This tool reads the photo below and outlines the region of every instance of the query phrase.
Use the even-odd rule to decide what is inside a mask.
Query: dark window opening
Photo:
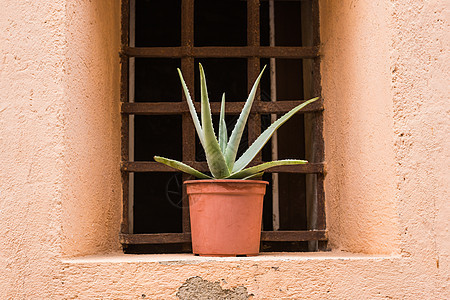
[[[295,1],[243,0],[224,1],[194,0],[171,1],[123,0],[122,63],[122,147],[124,198],[124,211],[121,238],[125,253],[157,253],[190,252],[189,215],[186,197],[182,182],[190,177],[158,165],[153,160],[153,155],[160,155],[194,164],[205,172],[205,156],[188,113],[185,109],[183,95],[176,68],[181,68],[192,95],[199,102],[199,85],[198,62],[202,63],[205,69],[210,101],[219,102],[224,92],[230,108],[226,119],[230,135],[239,114],[237,107],[246,100],[250,88],[263,66],[267,65],[255,103],[256,108],[250,118],[240,145],[238,156],[242,154],[256,137],[277,118],[304,99],[320,96],[320,82],[318,46],[318,0]],[[263,179],[269,181],[264,203],[261,251],[313,251],[326,249],[326,233],[324,209],[323,170],[322,103],[318,103],[305,112],[299,113],[282,126],[256,159],[262,161],[290,158],[308,159],[310,164],[294,168],[280,167],[264,174]],[[213,111],[213,121],[217,131],[218,111]]]
[[[247,43],[247,4],[245,1],[237,0],[217,1],[205,0],[194,0],[194,46],[245,46]]]
[[[179,78],[176,69],[181,67],[180,59],[162,58],[135,58],[135,79],[134,84],[135,96],[135,102],[181,102],[181,90],[176,88],[167,88],[170,87],[177,87],[179,84]]]
[[[135,47],[156,47],[181,46],[181,1],[153,0],[138,0],[132,3],[135,7]],[[132,6],[130,10],[134,10]]]
[[[208,93],[210,102],[220,102],[222,98],[222,94],[225,92],[226,102],[245,102],[247,95],[247,63],[246,59],[240,58],[236,59],[232,58],[203,58],[194,60],[195,70],[195,82],[197,83],[195,86],[195,101],[200,101],[200,96],[199,73],[198,64],[200,63],[204,66],[206,80],[208,89]]]

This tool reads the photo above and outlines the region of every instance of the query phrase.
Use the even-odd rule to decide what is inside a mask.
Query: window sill
[[[340,252],[324,252],[320,253],[266,253],[253,257],[198,257],[191,254],[162,254],[134,255],[120,253],[63,259],[63,277],[67,298],[93,299],[104,294],[107,299],[177,299],[176,294],[182,286],[186,286],[191,278],[196,278],[206,284],[220,285],[219,289],[231,291],[237,288],[243,288],[256,299],[265,299],[270,295],[271,299],[288,299],[301,298],[310,299],[313,294],[319,299],[329,298],[334,293],[336,299],[343,295],[349,298],[374,298],[374,294],[369,292],[361,297],[361,290],[364,290],[373,278],[385,278],[384,282],[387,286],[402,276],[401,271],[411,269],[411,261],[398,255],[365,255]]]
[[[336,251],[334,252],[319,252],[313,253],[309,252],[293,253],[264,253],[257,256],[247,257],[202,257],[191,254],[124,254],[120,253],[118,254],[96,255],[72,258],[67,259],[63,259],[63,263],[70,264],[90,264],[113,263],[147,263],[176,264],[198,264],[208,262],[261,262],[278,261],[282,262],[291,261],[314,261],[337,260],[341,261],[350,260],[389,260],[402,258],[400,255],[379,255],[359,254]]]

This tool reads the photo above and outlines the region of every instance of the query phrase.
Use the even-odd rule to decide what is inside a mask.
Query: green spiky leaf
[[[245,179],[253,176],[267,169],[274,167],[284,165],[288,165],[305,164],[308,162],[304,160],[297,160],[287,159],[285,160],[281,160],[268,162],[252,167],[241,170],[231,174],[228,178],[231,179],[238,179],[243,178]]]
[[[232,170],[232,173],[236,173],[246,167],[253,159],[269,140],[275,131],[290,118],[296,113],[307,105],[319,99],[318,97],[306,101],[299,105],[281,117],[265,130],[244,153],[236,162]]]
[[[225,94],[222,98],[221,109],[219,123],[219,139],[216,138],[213,126],[205,76],[202,65],[200,63],[201,111],[201,124],[180,69],[178,71],[191,115],[201,143],[204,148],[209,168],[214,178],[249,179],[262,176],[264,170],[277,166],[284,165],[303,164],[307,162],[303,160],[283,160],[264,163],[257,166],[244,169],[268,141],[275,131],[284,123],[302,108],[318,99],[316,98],[307,101],[291,110],[275,122],[260,135],[256,140],[239,159],[235,162],[237,152],[244,128],[254,100],[259,83],[265,67],[256,80],[254,84],[229,140],[228,141],[227,130],[225,120]],[[181,162],[155,155],[154,159],[173,168],[187,173],[203,179],[210,179],[211,177]]]
[[[199,65],[200,71],[201,102],[201,115],[204,144],[203,146],[205,151],[207,162],[210,170],[212,174],[215,178],[224,178],[230,175],[230,171],[228,167],[223,154],[221,150],[214,131],[212,120],[210,107],[209,102],[206,82],[205,75],[202,65]]]
[[[177,70],[181,81],[184,93],[187,100],[188,105],[190,113],[192,117],[193,121],[195,127],[201,143],[203,147],[204,145],[204,140],[202,128],[200,124],[196,110],[187,86],[182,75],[181,71],[178,67]]]
[[[225,156],[226,162],[230,170],[232,170],[236,157],[239,146],[246,123],[253,103],[260,80],[263,73],[266,67],[265,65],[255,82],[253,86],[246,102],[237,121],[232,133],[226,149]]]
[[[264,173],[265,172],[261,172],[259,173],[255,173],[257,174],[250,175],[244,178],[243,179],[243,180],[258,179],[262,178],[262,177]]]
[[[154,156],[154,160],[158,162],[162,163],[168,166],[181,171],[202,179],[209,179],[213,178],[181,162],[174,160],[158,156]]]
[[[223,93],[221,105],[221,108],[219,122],[219,143],[222,153],[225,153],[226,148],[228,140],[227,125],[226,127],[225,116],[225,93]]]

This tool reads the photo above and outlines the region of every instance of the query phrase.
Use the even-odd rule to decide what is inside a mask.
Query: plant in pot
[[[259,251],[261,228],[263,199],[268,182],[254,179],[260,178],[265,170],[272,167],[284,165],[304,164],[308,161],[291,159],[268,162],[256,166],[246,167],[269,140],[275,131],[290,118],[304,107],[319,98],[313,98],[295,107],[269,126],[236,161],[239,145],[264,68],[256,80],[238,119],[230,137],[228,137],[225,119],[225,93],[222,97],[218,135],[217,139],[213,126],[204,70],[200,63],[201,111],[201,123],[198,117],[193,102],[180,70],[178,71],[188,105],[201,145],[203,146],[211,176],[203,173],[181,162],[158,156],[154,157],[155,161],[162,163],[186,173],[193,175],[202,180],[191,180],[184,182],[189,199],[192,245],[194,254],[209,256],[257,255]]]

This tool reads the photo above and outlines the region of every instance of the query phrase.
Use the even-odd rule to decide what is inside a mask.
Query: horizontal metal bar
[[[124,47],[122,51],[123,54],[130,57],[137,57],[158,58],[177,58],[185,56],[185,47],[128,47]]]
[[[191,237],[190,233],[159,233],[157,234],[120,234],[120,242],[123,244],[159,244],[180,243],[191,242]]]
[[[263,231],[261,234],[261,241],[277,241],[281,242],[288,241],[301,241],[324,240],[328,240],[328,235],[326,230],[308,230],[306,231]]]
[[[120,242],[123,244],[158,244],[181,243],[187,243],[191,242],[191,237],[190,233],[160,233],[156,234],[120,234]],[[273,241],[277,242],[298,241],[307,241],[318,240],[320,241],[327,240],[327,230],[312,230],[310,231],[261,231],[261,241]]]
[[[179,171],[160,163],[156,162],[149,162],[142,161],[138,162],[122,162],[121,166],[122,171],[129,172],[175,172]],[[206,162],[201,162],[185,161],[184,163],[200,171],[204,171],[204,172],[208,171],[208,167]]]
[[[178,171],[165,165],[160,163],[154,162],[122,162],[122,170],[126,172],[176,172]],[[319,173],[324,173],[324,163],[308,163],[302,165],[280,166],[271,168],[266,170],[265,172],[270,173],[302,173],[306,174]],[[200,171],[205,172],[209,172],[208,166],[206,162],[198,162],[186,161],[184,163]],[[252,162],[250,166],[258,164],[258,162]]]
[[[319,56],[319,46],[309,47],[287,47],[277,46],[273,47],[265,46],[224,47],[196,47],[182,46],[180,47],[124,47],[122,53],[127,56],[132,57],[161,58],[176,58],[185,57],[208,58],[229,58],[248,57],[293,58],[314,58]]]
[[[127,102],[129,103],[122,103],[121,112],[125,114],[151,115],[172,115],[177,114],[184,113],[189,111],[187,103],[183,102],[147,102],[133,103]]]
[[[142,102],[138,103],[122,103],[121,111],[125,114],[152,115],[173,115],[190,112],[186,102]],[[287,112],[298,105],[304,102],[304,100],[297,100],[293,101],[287,101],[267,102],[259,101],[255,103],[252,108],[251,113],[271,114],[274,113],[278,114]],[[244,105],[244,102],[227,102],[226,109],[226,114],[240,114]],[[322,111],[323,109],[323,101],[317,101],[302,109],[300,113]],[[211,102],[211,110],[213,114],[220,114],[220,102]],[[196,102],[195,105],[197,111],[200,111],[200,103]]]
[[[274,0],[272,1],[279,2],[298,2],[311,1],[309,0]],[[260,2],[267,2],[272,0],[260,0]],[[239,1],[245,2],[249,1],[247,0],[241,0]]]

